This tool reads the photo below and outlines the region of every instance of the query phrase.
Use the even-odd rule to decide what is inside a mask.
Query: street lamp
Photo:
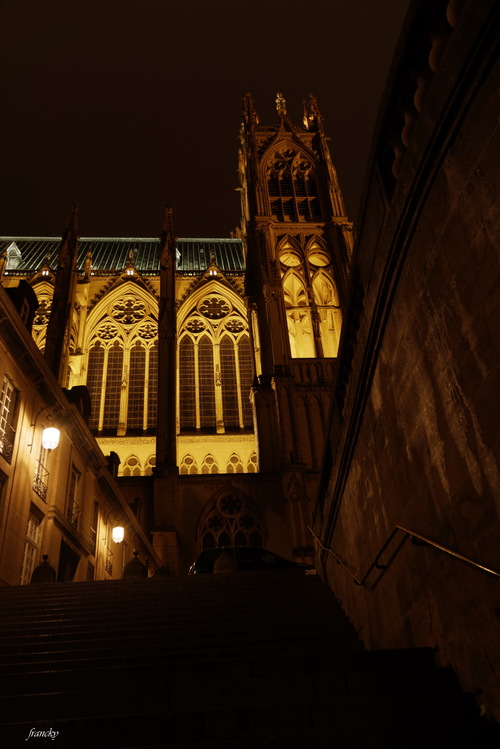
[[[115,526],[112,530],[112,538],[113,542],[118,544],[119,543],[123,542],[124,538],[124,528],[121,526]]]
[[[53,427],[48,427],[43,430],[42,437],[42,445],[44,449],[48,450],[52,450],[58,447],[60,436],[60,432],[57,428]]]

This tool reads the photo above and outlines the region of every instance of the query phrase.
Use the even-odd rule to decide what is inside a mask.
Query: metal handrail
[[[308,530],[317,542],[322,550],[332,555],[336,560],[351,576],[357,585],[365,586],[368,578],[374,569],[379,570],[381,574],[371,586],[370,590],[374,589],[408,538],[417,545],[431,546],[444,553],[483,572],[496,578],[500,583],[500,573],[434,541],[423,535],[397,524],[382,546],[364,575],[360,577],[346,561],[330,548],[325,547],[311,527],[307,526]],[[398,533],[405,534],[383,565],[380,561],[382,556]]]

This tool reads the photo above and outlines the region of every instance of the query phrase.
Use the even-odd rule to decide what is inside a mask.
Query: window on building
[[[78,528],[79,519],[81,510],[79,502],[79,489],[81,474],[73,464],[71,469],[67,506],[67,521],[76,531]]]
[[[226,473],[243,473],[244,471],[243,464],[239,456],[234,452],[230,457],[226,467]]]
[[[142,433],[156,428],[157,393],[158,383],[158,350],[156,325],[151,322],[146,322],[138,328],[133,336],[124,336],[117,325],[107,321],[99,327],[89,350],[87,378],[87,386],[91,397],[92,411],[89,425],[93,430],[110,434]]]
[[[49,451],[42,446],[41,445],[39,456],[36,463],[34,479],[33,480],[33,489],[38,496],[45,502],[47,501],[49,474],[47,467],[49,456]]]
[[[252,428],[253,420],[250,396],[252,381],[252,365],[250,345],[246,321],[231,306],[227,300],[212,294],[201,300],[185,321],[180,332],[179,355],[179,417],[181,430],[206,430],[219,432]]]
[[[322,217],[318,193],[312,164],[299,152],[289,148],[276,154],[274,158],[269,165],[267,173],[268,192],[270,203],[270,212],[274,219],[281,222],[321,221]]]
[[[257,454],[253,453],[250,457],[247,463],[247,472],[249,473],[253,472],[257,472]]]
[[[41,539],[41,528],[43,516],[36,507],[32,505],[28,520],[23,557],[20,585],[26,585],[30,583],[33,571],[38,561],[40,541]]]
[[[94,500],[92,508],[92,513],[90,529],[90,543],[91,553],[95,556],[97,548],[98,527],[99,517],[99,503]]]
[[[263,546],[263,535],[261,526],[254,511],[248,505],[243,498],[233,494],[225,494],[209,505],[200,528],[201,534],[200,545],[202,549],[219,548],[226,546]]]
[[[0,530],[2,527],[3,516],[5,504],[5,495],[8,476],[0,470]]]
[[[278,245],[278,251],[287,319],[290,348],[292,358],[337,357],[341,325],[341,315],[339,301],[333,277],[332,264],[326,245],[321,239],[314,237],[301,243],[285,236]]]
[[[141,468],[141,464],[139,460],[136,455],[130,455],[126,460],[124,466],[122,476],[140,476],[142,472]]]
[[[156,465],[156,457],[157,456],[153,455],[147,459],[145,466],[145,472],[144,470],[145,475],[149,476],[153,474],[154,469]]]
[[[191,474],[197,474],[198,472],[197,462],[192,456],[188,454],[189,455],[185,455],[180,464],[180,474],[186,475]]]
[[[201,469],[201,473],[206,474],[214,474],[219,472],[217,462],[213,455],[209,454],[204,457]]]
[[[12,459],[13,448],[15,435],[15,422],[17,393],[11,380],[6,376],[4,376],[0,398],[0,454],[10,463]]]

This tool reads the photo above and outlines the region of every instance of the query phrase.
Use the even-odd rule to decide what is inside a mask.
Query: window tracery
[[[145,304],[132,295],[129,295],[116,301],[112,308],[110,313],[113,318],[122,325],[132,325],[143,319],[147,313]]]
[[[193,474],[197,474],[198,472],[197,462],[191,455],[187,454],[182,460],[180,464],[180,474],[185,475]]]
[[[302,243],[285,236],[279,245],[277,254],[280,262],[291,354],[295,358],[333,357],[337,355],[341,323],[340,308],[332,271],[331,260],[326,246],[320,238],[316,237]]]
[[[148,476],[152,475],[154,469],[156,465],[156,456],[152,455],[147,460],[145,465],[145,469],[144,473]]]
[[[274,219],[283,222],[321,220],[322,216],[313,165],[298,151],[290,147],[276,152],[267,169],[267,175],[268,193],[270,201],[270,211]]]
[[[250,395],[252,380],[252,364],[247,322],[231,303],[218,294],[204,294],[181,324],[179,339],[179,421],[181,430],[214,430],[221,433],[229,429],[252,428],[253,419]]]
[[[204,459],[202,464],[201,471],[202,474],[215,474],[219,472],[218,468],[218,464],[213,455],[207,454]]]
[[[243,464],[239,456],[234,452],[230,457],[226,467],[226,473],[243,473],[244,469]]]
[[[253,453],[250,457],[247,463],[247,472],[250,473],[257,472],[257,454]]]
[[[125,462],[122,474],[124,476],[140,476],[142,472],[141,468],[141,464],[137,456],[132,455],[127,458]]]
[[[131,431],[145,431],[156,428],[158,364],[157,323],[149,314],[150,310],[147,303],[130,295],[124,295],[107,306],[105,314],[94,324],[88,351],[87,380],[92,406],[90,429],[123,435]]]
[[[242,497],[230,493],[223,495],[210,505],[201,524],[201,549],[220,548],[226,546],[263,546],[263,534],[261,526],[254,511],[248,505]]]

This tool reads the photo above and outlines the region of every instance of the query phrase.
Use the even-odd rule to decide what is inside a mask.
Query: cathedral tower
[[[304,125],[296,127],[287,116],[285,99],[279,93],[276,99],[278,120],[273,127],[261,126],[249,94],[245,96],[241,133],[240,170],[242,201],[242,232],[246,248],[246,271],[245,288],[251,326],[255,372],[253,398],[260,471],[283,473],[285,495],[290,507],[289,519],[296,548],[308,543],[302,532],[307,520],[309,501],[314,495],[336,362],[352,247],[352,225],[346,217],[343,199],[329,152],[316,100],[311,96],[304,102]]]

